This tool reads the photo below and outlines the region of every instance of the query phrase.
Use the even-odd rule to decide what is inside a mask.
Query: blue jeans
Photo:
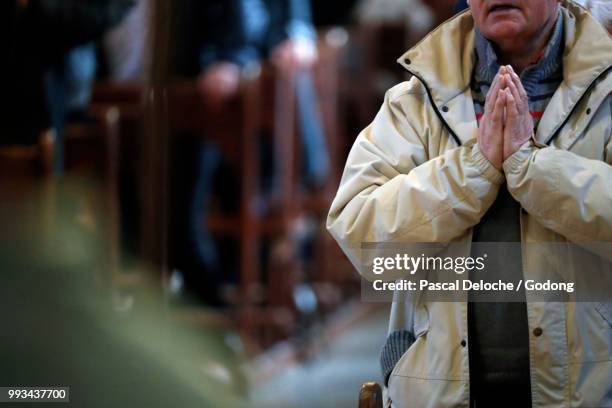
[[[296,80],[296,94],[298,106],[298,115],[303,147],[304,173],[305,182],[310,185],[319,186],[323,184],[329,175],[330,169],[330,163],[328,150],[326,144],[324,131],[322,125],[315,88],[311,72],[305,71],[298,74]]]

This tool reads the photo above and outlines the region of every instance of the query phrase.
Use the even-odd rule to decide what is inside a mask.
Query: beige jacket
[[[550,147],[538,148],[529,142],[503,164],[503,173],[493,168],[476,145],[477,125],[469,84],[475,56],[473,22],[469,10],[440,26],[398,60],[414,76],[390,90],[374,121],[357,137],[348,159],[340,186],[328,216],[327,227],[359,270],[361,242],[451,242],[447,249],[466,255],[470,252],[472,230],[493,202],[505,177],[511,194],[521,203],[521,242],[574,242],[581,245],[563,266],[578,273],[581,268],[597,268],[612,258],[612,254],[588,242],[612,242],[612,41],[605,30],[581,7],[562,0],[565,35],[564,79],[541,119],[536,136],[537,141]],[[612,407],[612,305],[608,303],[568,303],[528,301],[528,316],[533,407]],[[393,407],[467,407],[469,403],[469,373],[467,325],[467,302],[427,303],[401,292],[391,306],[390,331],[405,329],[413,332],[418,339],[404,354],[389,377],[388,393]],[[523,266],[546,266],[547,256],[523,244]]]

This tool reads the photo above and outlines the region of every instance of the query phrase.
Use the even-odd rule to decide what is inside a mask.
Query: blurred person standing
[[[451,16],[454,4],[454,0],[360,0],[356,8],[357,21],[374,22],[405,22],[413,34],[419,39],[433,27]]]
[[[236,94],[240,79],[240,68],[268,57],[278,70],[295,76],[298,111],[304,151],[305,173],[306,183],[313,186],[320,186],[325,180],[329,171],[329,161],[319,114],[317,110],[317,100],[311,75],[309,70],[317,59],[316,32],[312,24],[310,0],[241,0],[227,3],[206,2],[202,15],[217,17],[204,31],[199,55],[200,73],[198,80],[199,87],[207,102],[218,105]],[[237,27],[239,29],[229,31],[227,27]],[[230,23],[223,26],[223,22]]]
[[[135,0],[136,4],[126,16],[124,20],[106,33],[103,39],[104,54],[109,78],[115,81],[147,81],[150,76],[152,60],[151,47],[153,20],[152,12],[153,0]]]
[[[66,73],[76,71],[60,68],[77,61],[77,65],[72,67],[80,70],[84,75],[76,75],[82,84],[89,82],[88,78],[91,65],[82,65],[83,58],[91,58],[91,49],[86,47],[69,57],[71,49],[86,44],[100,37],[107,29],[120,21],[132,5],[132,0],[9,0],[1,2],[2,14],[6,20],[4,41],[6,42],[7,61],[0,69],[0,74],[4,84],[4,95],[0,109],[0,144],[34,144],[38,142],[41,132],[59,120],[63,120],[69,102],[77,103],[87,97],[81,90],[71,93],[75,97],[69,101],[67,96],[69,90],[65,84],[56,86],[52,84],[50,92],[48,84],[50,72],[54,66],[61,81],[51,81],[57,84],[65,79]]]
[[[404,23],[415,38],[420,38],[429,31],[435,22],[435,16],[432,10],[426,4],[423,0],[362,0],[357,4],[356,11],[356,17],[358,22],[375,23]]]
[[[216,110],[237,95],[243,68],[269,58],[276,69],[295,79],[299,121],[304,149],[305,181],[307,185],[317,187],[323,184],[329,172],[329,160],[310,69],[317,59],[316,34],[311,19],[309,0],[219,0],[187,3],[187,25],[192,27],[183,38],[193,42],[193,37],[197,38],[197,44],[184,47],[196,53],[197,87],[208,105]],[[181,272],[187,286],[209,303],[218,303],[218,284],[227,278],[220,270],[219,255],[210,233],[202,226],[213,189],[215,172],[218,172],[223,160],[216,146],[202,142],[197,138],[181,137],[176,141],[172,180],[171,225],[172,237],[171,266]],[[188,54],[179,69],[186,73],[193,72],[193,62]],[[222,190],[233,189],[236,183],[228,182],[231,172],[226,170]],[[221,194],[228,196],[232,206],[237,206],[235,190]]]

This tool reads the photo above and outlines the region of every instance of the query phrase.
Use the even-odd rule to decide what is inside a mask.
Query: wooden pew
[[[100,182],[101,188],[96,198],[87,198],[87,205],[91,210],[105,242],[105,264],[100,272],[99,279],[103,286],[117,288],[135,280],[133,274],[123,274],[121,266],[121,241],[120,176],[127,169],[122,169],[122,163],[126,162],[126,151],[130,153],[137,152],[136,157],[131,156],[129,162],[132,167],[139,162],[138,154],[143,135],[144,118],[147,86],[142,83],[130,83],[96,82],[93,87],[91,102],[85,116],[86,120],[82,122],[68,123],[65,132],[65,169],[68,176],[87,177]],[[138,170],[132,170],[132,176],[137,178]]]
[[[380,385],[374,382],[364,383],[360,391],[359,398],[359,403],[358,408],[383,408],[383,403],[382,390]]]
[[[244,73],[239,96],[221,108],[215,109],[206,103],[192,80],[177,80],[170,87],[168,109],[172,134],[187,133],[199,135],[217,145],[239,174],[241,202],[237,215],[211,214],[206,221],[206,227],[215,235],[232,236],[239,240],[239,309],[238,318],[245,333],[277,333],[270,336],[264,335],[259,344],[272,342],[291,334],[296,324],[296,311],[293,304],[292,291],[301,278],[296,258],[291,253],[291,234],[297,219],[306,211],[315,214],[322,226],[338,182],[341,164],[341,127],[338,93],[339,73],[346,36],[336,31],[330,35],[324,34],[320,49],[320,58],[313,72],[332,168],[330,177],[320,191],[301,192],[301,137],[298,123],[294,79],[291,75],[283,75],[270,66],[252,67]],[[272,194],[266,197],[260,189],[260,163],[258,139],[271,136],[276,158],[276,184]],[[261,244],[263,240],[273,241],[272,258],[265,273],[267,285],[262,278]],[[325,256],[318,256],[316,280],[326,279],[335,271],[323,269],[331,262],[325,262]],[[329,242],[328,234],[321,228],[322,240]],[[263,214],[259,208],[262,202],[266,210]]]
[[[168,101],[168,109],[171,137],[178,137],[182,133],[197,135],[216,144],[239,172],[241,182],[239,187],[241,195],[241,204],[237,214],[230,215],[214,214],[206,222],[205,228],[209,228],[213,234],[229,235],[239,239],[240,246],[239,295],[240,299],[239,312],[240,327],[247,333],[253,332],[258,314],[254,310],[254,293],[259,281],[259,239],[264,226],[254,209],[253,203],[258,198],[259,164],[257,142],[259,130],[260,110],[259,92],[260,70],[244,72],[239,96],[221,109],[211,109],[198,90],[194,80],[176,80],[170,87]]]
[[[121,223],[127,221],[122,219],[121,202],[129,199],[133,208],[128,215],[141,218],[135,223],[141,227],[133,232],[141,240],[133,246],[134,256],[140,256],[143,252],[144,222],[141,209],[146,205],[141,182],[145,172],[142,155],[145,138],[145,116],[149,86],[143,82],[125,82],[99,81],[94,84],[89,115],[95,118],[107,128],[105,142],[106,157],[105,162],[105,186],[108,193],[106,197],[109,220],[109,240],[113,241],[111,256],[110,284],[117,288],[128,287],[141,282],[142,276],[134,271],[124,271],[121,265],[122,242]],[[131,197],[121,196],[121,179],[129,179],[134,188]],[[105,115],[112,116],[105,119]]]

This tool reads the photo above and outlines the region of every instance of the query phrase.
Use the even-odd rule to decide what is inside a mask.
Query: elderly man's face
[[[514,38],[524,40],[536,35],[546,26],[546,22],[553,18],[557,9],[558,0],[471,0],[470,4],[476,25],[487,39],[495,42]]]

